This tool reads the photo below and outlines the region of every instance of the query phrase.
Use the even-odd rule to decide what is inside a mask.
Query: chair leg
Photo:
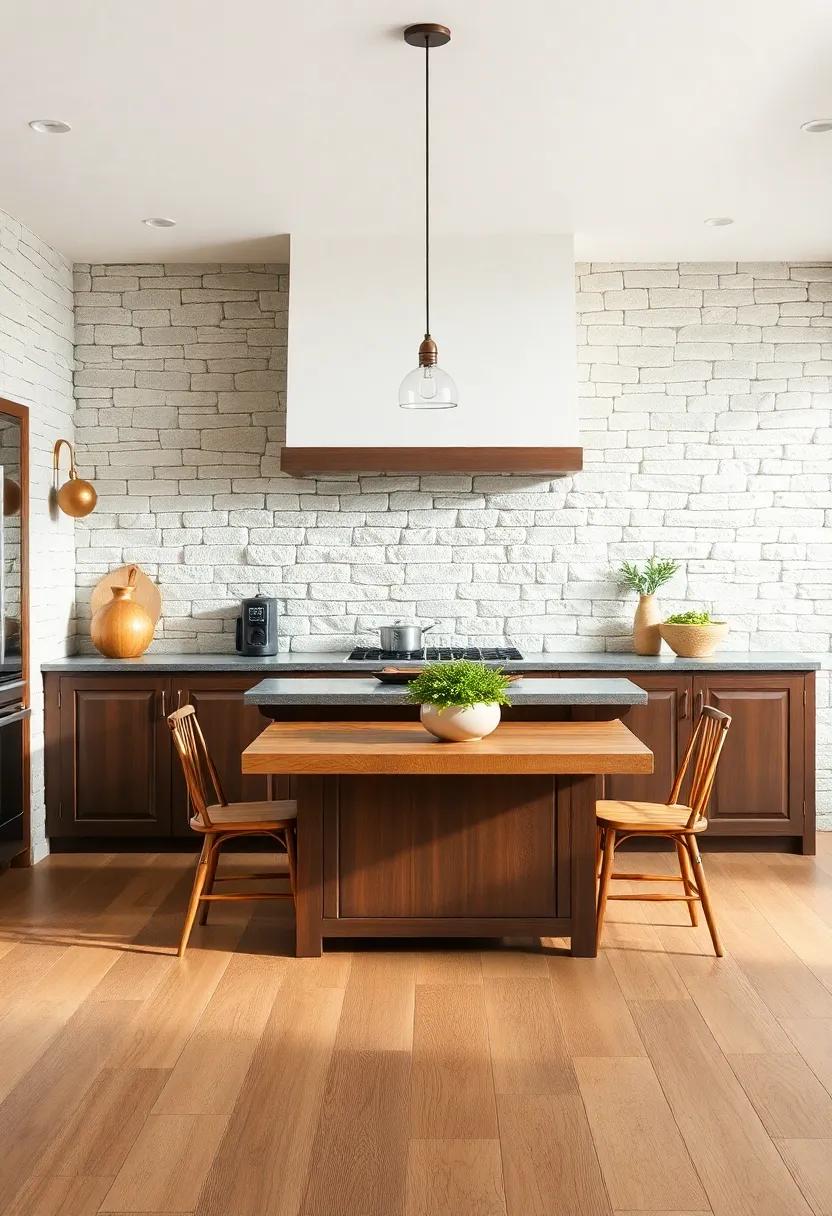
[[[676,837],[675,841],[681,875],[686,895],[697,895],[692,880],[692,871],[690,857],[684,844],[681,839]],[[698,912],[695,901],[690,900],[687,904],[691,922],[695,928],[698,924]]]
[[[695,837],[691,835],[687,840],[687,845],[693,864],[693,872],[716,956],[721,958],[724,953],[714,919],[710,896],[698,847]]]
[[[616,832],[611,828],[606,828],[605,833],[603,861],[598,892],[596,920],[596,950],[600,945],[605,915],[607,897],[607,893],[614,863],[614,859]]]
[[[211,851],[209,856],[203,894],[212,894],[219,858],[221,843],[218,836],[210,835],[207,839]],[[203,900],[199,912],[199,924],[204,926],[207,922],[210,906],[210,901]]]
[[[294,825],[290,825],[284,833],[289,871],[290,888],[293,896],[293,902],[296,895],[296,837]]]
[[[180,958],[184,956],[198,909],[201,895],[206,880],[208,867],[208,852],[210,837],[206,836],[197,866],[191,895],[180,942],[178,952]]]
[[[604,844],[604,830],[599,823],[596,826],[596,879],[600,878],[602,864]]]

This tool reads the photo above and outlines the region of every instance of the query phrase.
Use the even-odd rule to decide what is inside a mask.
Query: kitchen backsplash
[[[614,584],[612,566],[653,552],[682,559],[685,568],[661,596],[669,611],[696,604],[731,620],[730,648],[829,653],[832,630],[832,491],[832,265],[717,263],[579,265],[577,270],[578,349],[585,470],[552,482],[513,476],[374,476],[297,480],[280,475],[277,461],[285,423],[285,366],[289,281],[285,265],[120,265],[76,267],[78,460],[100,491],[100,508],[76,527],[80,644],[87,650],[88,589],[107,569],[135,559],[161,584],[165,607],[154,650],[231,650],[236,600],[262,590],[280,598],[282,646],[300,650],[338,650],[401,615],[438,621],[438,638],[483,643],[506,639],[527,650],[627,650],[634,601]],[[830,745],[827,683],[821,680],[821,752]],[[820,781],[832,787],[832,767]]]

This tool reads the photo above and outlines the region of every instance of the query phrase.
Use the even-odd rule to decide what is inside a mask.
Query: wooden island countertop
[[[327,774],[470,775],[651,773],[654,755],[619,719],[609,721],[502,722],[494,733],[476,742],[454,743],[436,740],[419,722],[392,721],[280,722],[269,726],[242,752],[244,773]]]

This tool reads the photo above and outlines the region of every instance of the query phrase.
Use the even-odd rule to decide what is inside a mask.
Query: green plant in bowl
[[[692,658],[703,658],[712,655],[728,632],[728,624],[724,621],[714,620],[707,611],[689,610],[669,616],[659,627],[661,636],[679,657]]]
[[[675,614],[668,617],[664,623],[668,624],[689,625],[696,625],[701,626],[719,623],[712,620],[711,616],[708,612],[691,610],[684,613]]]
[[[408,698],[421,706],[420,715],[423,726],[438,738],[458,742],[475,741],[492,732],[500,722],[500,706],[511,704],[507,691],[510,682],[501,669],[490,668],[481,663],[463,659],[454,661],[430,664],[408,685]]]

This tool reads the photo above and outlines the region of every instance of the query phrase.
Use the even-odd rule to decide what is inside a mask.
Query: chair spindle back
[[[209,805],[228,805],[215,767],[212,761],[193,706],[189,704],[170,714],[167,719],[182,766],[190,800],[193,808],[206,828],[212,824],[208,810]]]
[[[688,804],[692,810],[686,826],[690,830],[704,817],[712,791],[718,762],[731,720],[730,715],[706,705],[701,712],[699,720],[686,750],[667,801],[668,805],[678,803],[687,771],[693,760],[693,766]]]

